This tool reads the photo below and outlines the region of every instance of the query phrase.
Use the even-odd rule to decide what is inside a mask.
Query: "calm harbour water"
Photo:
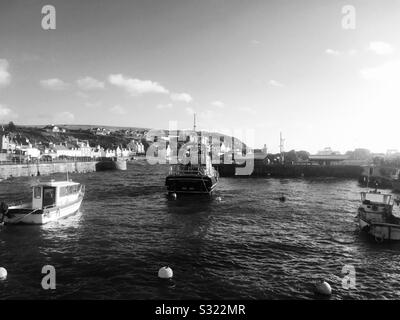
[[[86,185],[86,193],[80,213],[61,221],[43,226],[5,226],[0,229],[0,265],[8,269],[8,279],[0,282],[0,299],[285,299],[315,299],[311,284],[315,278],[323,277],[331,284],[333,291],[332,299],[400,299],[400,243],[378,244],[364,235],[358,233],[354,219],[361,189],[355,180],[328,179],[221,178],[213,198],[182,198],[175,201],[166,199],[164,183],[168,168],[164,166],[153,166],[139,161],[128,165],[128,170],[80,174],[70,174],[71,178]],[[34,177],[0,181],[0,199],[8,201],[30,196],[31,185],[39,179],[47,181],[51,177]],[[57,290],[43,290],[41,286],[42,268],[46,263],[56,268]],[[356,290],[342,290],[343,265],[353,265],[356,270]],[[157,278],[158,268],[168,264],[174,271],[173,281],[162,281]],[[288,200],[283,204],[275,199],[284,193]],[[55,175],[60,178],[66,175]]]

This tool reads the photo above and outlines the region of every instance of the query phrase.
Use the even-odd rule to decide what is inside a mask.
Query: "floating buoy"
[[[221,200],[222,202],[222,198],[221,197],[217,197],[216,200],[220,202]]]
[[[278,198],[280,202],[285,202],[286,201],[286,197],[282,195],[282,196]]]
[[[321,281],[315,284],[315,292],[319,294],[328,296],[331,295],[332,291],[331,286],[325,281],[321,280]]]
[[[5,268],[1,267],[0,268],[0,280],[5,280],[7,277],[7,270]]]
[[[173,276],[173,272],[171,268],[167,266],[168,267],[163,267],[159,269],[158,273],[158,277],[162,279],[171,279]]]
[[[172,193],[171,196],[175,201],[177,198],[177,194],[176,193]]]

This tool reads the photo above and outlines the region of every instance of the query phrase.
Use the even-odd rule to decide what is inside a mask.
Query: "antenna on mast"
[[[196,131],[196,113],[194,113],[194,120],[193,131],[197,132]]]

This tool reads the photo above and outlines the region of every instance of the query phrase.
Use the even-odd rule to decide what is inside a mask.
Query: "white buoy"
[[[0,268],[0,280],[5,280],[7,277],[7,270],[5,268],[1,267]]]
[[[168,267],[163,267],[159,269],[158,273],[158,277],[164,279],[171,279],[173,276],[173,272],[171,268],[167,266]]]
[[[323,295],[327,295],[327,296],[331,295],[332,291],[331,286],[325,281],[320,281],[315,285],[315,289],[316,293]]]
[[[177,194],[176,193],[172,193],[171,195],[174,200],[178,199],[177,198]]]
[[[217,197],[216,200],[220,202],[222,201],[222,198],[221,197]]]

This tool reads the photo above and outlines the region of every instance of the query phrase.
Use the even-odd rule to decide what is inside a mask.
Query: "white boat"
[[[391,194],[384,194],[375,190],[376,191],[361,192],[361,204],[358,209],[358,213],[356,217],[358,221],[360,229],[373,236],[377,242],[381,242],[385,240],[400,240],[400,218],[393,214],[394,201]]]
[[[45,224],[71,215],[79,211],[85,192],[85,186],[72,181],[53,181],[40,183],[32,187],[32,201],[18,205],[13,205],[8,207],[5,203],[1,203],[0,210],[1,217],[0,222],[7,224]]]

